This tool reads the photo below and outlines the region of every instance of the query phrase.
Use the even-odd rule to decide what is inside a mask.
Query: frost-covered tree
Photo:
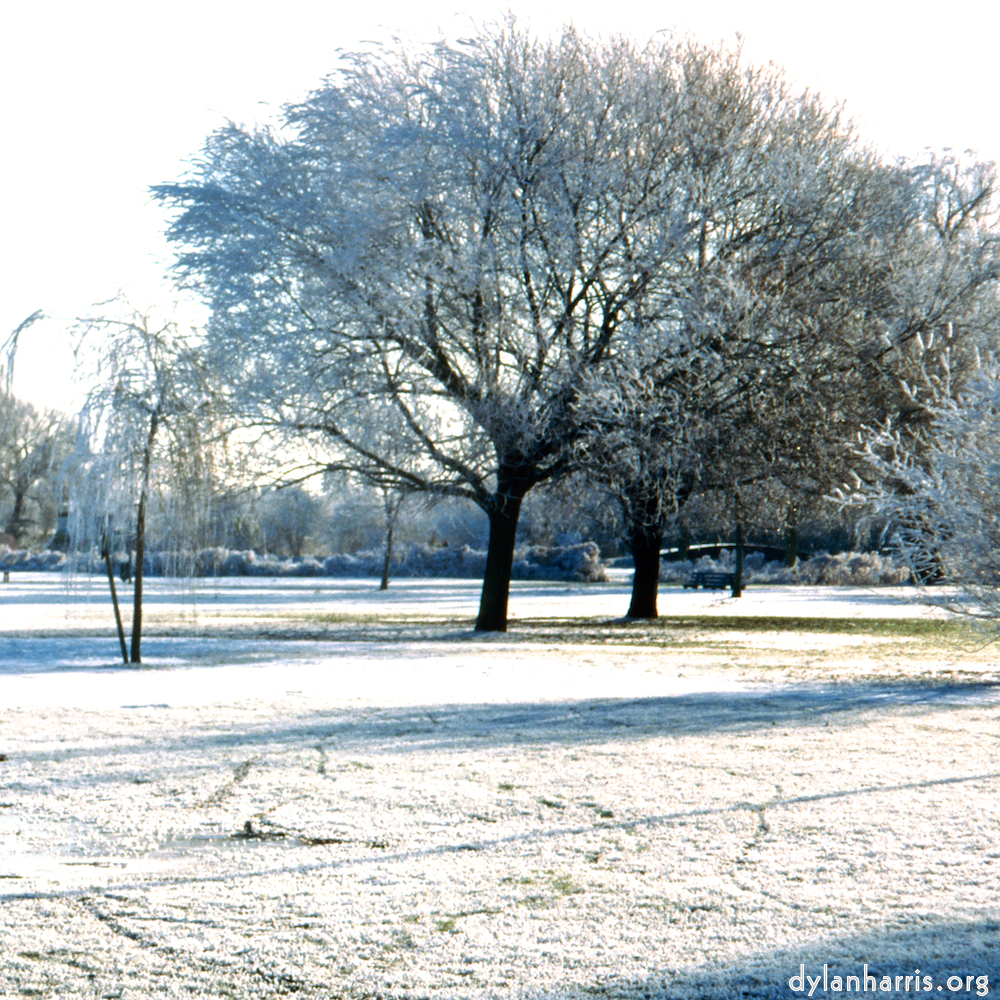
[[[37,544],[50,537],[56,525],[61,497],[58,481],[61,467],[71,449],[71,426],[67,416],[52,410],[39,411],[29,403],[16,397],[13,390],[14,369],[20,337],[36,322],[44,318],[42,311],[35,311],[14,329],[0,348],[6,362],[0,385],[0,532],[11,536],[18,544]]]
[[[710,242],[715,234],[691,203],[700,193],[676,179],[695,160],[712,170],[712,122],[701,125],[694,145],[691,117],[704,118],[713,105],[684,98],[690,88],[710,89],[714,56],[699,46],[662,37],[644,48],[624,40],[594,41],[569,28],[552,41],[536,41],[511,22],[459,43],[420,50],[389,49],[349,56],[310,98],[287,109],[281,131],[227,126],[210,138],[188,179],[153,189],[156,197],[176,213],[170,231],[182,280],[205,293],[213,309],[209,341],[247,418],[325,439],[333,464],[379,484],[440,495],[464,496],[480,506],[490,519],[489,549],[477,629],[506,628],[509,581],[519,512],[527,491],[568,469],[567,449],[579,432],[574,410],[587,374],[601,368],[622,329],[656,321],[676,291],[677,249]],[[383,448],[382,426],[393,413],[411,459],[402,469]],[[714,107],[726,108],[724,87]]]
[[[857,463],[857,441],[867,428],[890,424],[917,453],[932,411],[916,402],[953,399],[974,370],[979,349],[991,341],[998,319],[997,283],[1000,271],[994,170],[988,165],[937,157],[923,164],[881,165],[857,151],[816,171],[808,189],[829,194],[805,199],[793,185],[792,207],[779,213],[792,229],[806,227],[809,238],[759,245],[749,241],[699,286],[704,296],[687,316],[700,344],[718,352],[720,376],[700,412],[710,433],[698,446],[697,488],[720,490],[731,498],[736,527],[761,503],[761,489],[788,495],[786,527],[794,533],[798,508],[829,494]],[[946,380],[934,375],[934,368],[950,372]],[[948,335],[933,337],[945,325]]]
[[[855,370],[859,354],[872,349],[885,327],[868,319],[872,289],[914,216],[913,184],[905,170],[884,167],[859,144],[848,121],[813,94],[790,94],[779,73],[743,68],[737,56],[708,58],[684,94],[694,110],[687,119],[689,155],[675,177],[688,212],[687,240],[677,243],[670,307],[613,343],[607,363],[577,405],[589,433],[577,444],[583,463],[618,496],[636,565],[630,617],[655,617],[660,547],[664,531],[691,497],[711,490],[725,495],[738,535],[761,484],[769,480],[824,481],[821,468],[850,446],[858,426],[844,375]],[[734,596],[739,595],[740,573],[735,573]]]
[[[39,411],[29,403],[0,392],[0,531],[11,536],[21,545],[45,543],[54,532],[62,499],[60,479],[64,464],[73,451],[73,425],[66,415],[50,410]]]
[[[216,411],[210,381],[191,335],[184,332],[174,321],[158,321],[121,300],[109,314],[80,321],[81,357],[85,359],[86,377],[91,386],[80,420],[80,458],[71,487],[72,536],[77,544],[134,545],[134,585],[132,631],[129,658],[132,663],[141,663],[142,610],[147,518],[157,480],[181,500],[181,509],[191,509],[198,484],[204,477],[202,444],[211,436]]]
[[[300,557],[305,553],[308,541],[317,534],[325,513],[325,504],[321,498],[309,492],[299,484],[270,490],[257,504],[258,509],[257,522],[266,550],[283,556]]]
[[[929,419],[919,451],[899,432],[888,429],[869,443],[869,461],[879,474],[878,485],[858,486],[848,495],[855,503],[864,502],[890,522],[890,544],[906,559],[915,581],[926,584],[945,581],[958,588],[938,590],[928,597],[932,602],[994,624],[1000,621],[1000,495],[997,490],[1000,474],[1000,367],[990,362],[954,397],[943,393],[936,403],[916,399]],[[946,370],[940,380],[948,381]]]
[[[837,492],[852,503],[873,505],[878,516],[889,520],[891,536],[910,563],[916,580],[930,581],[945,576],[968,586],[958,605],[971,598],[978,614],[998,618],[995,493],[998,380],[995,333],[1000,326],[1000,202],[995,165],[945,156],[917,169],[922,210],[906,250],[895,258],[886,282],[893,306],[878,350],[869,361],[869,375],[877,401],[869,410],[866,461],[854,463],[853,485]]]
[[[910,454],[918,458],[942,412],[949,409],[974,380],[980,382],[984,359],[995,354],[996,332],[1000,325],[1000,196],[995,165],[948,156],[911,168],[919,209],[904,241],[890,259],[882,284],[884,301],[873,312],[883,331],[854,374],[870,388],[866,424],[898,435]]]
[[[776,434],[773,495],[786,494],[786,532],[793,543],[800,516],[810,507],[816,510],[857,465],[858,440],[872,428],[889,425],[918,453],[931,413],[915,401],[911,385],[923,401],[953,399],[975,374],[979,351],[993,342],[998,319],[996,287],[1000,269],[994,168],[990,165],[944,157],[880,168],[875,176],[873,224],[861,231],[865,237],[840,259],[817,272],[781,301],[780,326],[815,330],[822,349],[813,355],[818,364],[798,366],[812,372],[808,379],[799,379],[794,392],[773,394],[770,405]],[[949,388],[934,372],[950,365]],[[858,205],[856,194],[848,204]]]
[[[699,445],[706,433],[700,394],[717,362],[709,351],[695,357],[696,345],[678,338],[669,350],[663,337],[638,339],[620,347],[601,372],[595,373],[576,407],[583,431],[576,443],[576,460],[595,482],[603,483],[620,507],[625,540],[636,564],[628,618],[656,618],[661,546],[665,529],[679,513],[695,485]]]

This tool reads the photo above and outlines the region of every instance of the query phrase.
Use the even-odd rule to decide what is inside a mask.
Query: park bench
[[[690,588],[696,589],[700,586],[706,589],[718,590],[732,586],[735,574],[730,572],[708,570],[695,572],[687,582],[683,585],[685,589]]]

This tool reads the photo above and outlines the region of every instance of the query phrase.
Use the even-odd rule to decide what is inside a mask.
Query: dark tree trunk
[[[786,535],[786,541],[784,559],[784,565],[789,568],[795,567],[798,559],[799,531],[797,527],[793,526],[789,526]]]
[[[660,554],[662,543],[662,528],[640,526],[633,529],[630,541],[635,564],[631,603],[626,617],[641,619],[654,619],[658,617],[657,603],[660,568]]]
[[[24,507],[24,503],[27,491],[20,483],[16,483],[14,489],[14,504],[5,529],[5,533],[10,534],[20,543],[23,526],[22,522]]]
[[[678,558],[685,561],[688,557],[691,539],[689,530],[686,524],[681,523],[678,545]]]
[[[385,547],[382,573],[379,590],[384,591],[388,590],[392,554],[394,526],[400,514],[405,497],[404,493],[390,489],[382,488],[381,490],[385,520]]]
[[[136,562],[134,576],[133,615],[130,654],[130,661],[135,664],[141,663],[142,602],[144,571],[144,543],[146,498],[144,489],[141,494],[137,513],[136,528]]]
[[[786,530],[786,540],[784,560],[784,565],[789,568],[795,567],[798,557],[798,550],[800,537],[798,524],[797,511],[795,507],[791,506],[788,513],[788,518]]]
[[[531,486],[531,482],[500,476],[494,505],[487,512],[490,523],[489,541],[480,607],[475,627],[476,631],[503,632],[507,630],[507,615],[511,575],[518,520],[523,499]]]
[[[130,661],[134,664],[141,663],[142,606],[144,567],[145,520],[153,443],[158,427],[158,414],[154,411],[151,416],[149,433],[143,455],[143,472],[136,524],[136,551],[135,558],[133,616],[130,655]]]
[[[384,591],[388,590],[393,538],[393,524],[390,522],[387,527],[384,558],[379,590]]]
[[[737,598],[742,597],[745,547],[744,534],[744,527],[742,523],[738,523],[736,529],[735,567],[732,588],[732,597]]]
[[[662,497],[655,492],[640,488],[622,497],[629,543],[635,564],[631,603],[626,617],[641,619],[653,619],[658,617],[657,603],[663,530],[662,523]]]

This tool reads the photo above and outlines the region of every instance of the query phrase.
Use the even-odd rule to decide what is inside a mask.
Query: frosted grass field
[[[860,993],[864,966],[877,979],[868,996],[1000,995],[1000,650],[966,643],[953,628],[922,625],[929,615],[902,590],[752,587],[738,603],[718,594],[664,589],[658,624],[625,624],[628,585],[514,584],[510,633],[485,637],[471,632],[479,591],[475,582],[404,580],[379,595],[372,581],[231,579],[191,587],[150,580],[143,667],[122,667],[105,580],[13,573],[0,600],[0,996],[103,997],[761,997],[807,996],[793,976],[811,976],[813,997]]]

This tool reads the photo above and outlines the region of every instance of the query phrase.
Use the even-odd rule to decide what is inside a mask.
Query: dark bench
[[[699,571],[694,573],[688,581],[683,584],[685,589],[690,588],[696,589],[700,586],[706,589],[719,590],[732,586],[735,574],[730,572],[716,571]]]

